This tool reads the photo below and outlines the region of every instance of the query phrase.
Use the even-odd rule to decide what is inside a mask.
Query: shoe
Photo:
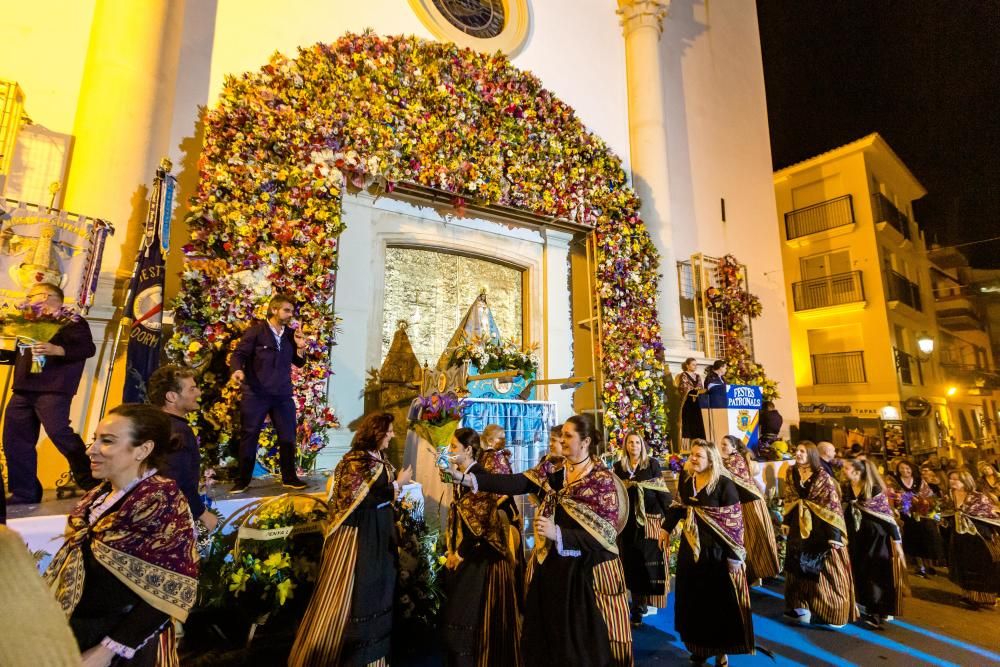
[[[810,624],[811,618],[811,611],[804,609],[794,609],[796,610],[785,611],[783,616],[786,621],[797,624]]]
[[[926,570],[927,574],[932,576],[936,576],[938,573],[936,569],[932,567],[927,567]]]
[[[14,495],[13,494],[5,497],[6,506],[17,505],[32,505],[41,503],[41,498],[33,500]]]
[[[247,491],[251,483],[237,483],[227,492],[230,494],[239,494],[243,493]]]
[[[302,480],[296,477],[296,478],[287,481],[283,480],[282,485],[284,488],[288,488],[297,490],[301,490],[307,488],[308,484]]]
[[[866,614],[861,619],[862,624],[870,629],[877,630],[883,630],[882,625],[878,616]]]
[[[980,611],[980,606],[975,602],[965,597],[961,597],[961,602],[965,607],[973,611]]]
[[[922,578],[928,578],[928,573],[926,569],[925,568],[921,568],[916,571],[916,576],[918,576]]]

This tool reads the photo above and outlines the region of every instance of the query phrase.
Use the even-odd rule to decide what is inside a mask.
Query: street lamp
[[[922,332],[918,335],[916,340],[920,358],[923,361],[927,361],[930,359],[935,347],[935,340],[928,332]]]

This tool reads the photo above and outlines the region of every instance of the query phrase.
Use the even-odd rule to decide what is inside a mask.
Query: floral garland
[[[204,151],[199,163],[200,180],[188,220],[191,231],[171,350],[178,359],[215,368],[206,382],[222,383],[223,358],[264,299],[243,289],[234,276],[245,271],[300,297],[301,318],[319,359],[326,359],[336,322],[332,303],[343,184],[392,190],[396,183],[413,183],[450,193],[458,211],[467,201],[511,207],[595,228],[598,289],[603,303],[602,347],[605,418],[612,446],[630,429],[642,429],[654,444],[666,438],[663,351],[655,306],[659,271],[657,253],[638,215],[639,203],[617,156],[533,75],[517,70],[503,54],[489,55],[412,37],[365,34],[347,34],[334,43],[302,48],[295,60],[277,53],[261,71],[227,79],[217,107],[207,113]],[[327,365],[313,361],[296,380],[301,443],[306,436],[325,442],[325,431],[337,422],[326,408]],[[213,413],[232,415],[232,398],[217,387],[206,392],[210,412],[214,401],[224,405]],[[231,437],[232,422],[219,418],[213,427],[220,442]]]
[[[761,386],[764,400],[773,400],[779,396],[776,382],[768,378],[763,367],[753,359],[753,355],[744,342],[751,320],[759,317],[763,311],[759,298],[744,289],[745,267],[730,253],[719,260],[716,269],[718,287],[709,287],[704,294],[708,309],[720,313],[723,326],[723,340],[725,360],[728,368],[726,378],[729,383]]]
[[[479,372],[484,373],[512,370],[521,370],[528,380],[534,377],[538,368],[538,360],[535,350],[537,345],[527,349],[523,348],[512,338],[496,341],[489,337],[467,338],[453,350],[449,364],[459,365],[466,360],[475,363]]]

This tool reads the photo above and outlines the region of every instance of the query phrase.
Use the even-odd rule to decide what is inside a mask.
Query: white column
[[[554,230],[544,230],[545,244],[543,253],[544,293],[544,365],[539,374],[543,378],[557,378],[573,376],[573,359],[572,320],[569,266],[569,244],[572,239],[571,234]],[[547,398],[557,404],[559,420],[564,420],[573,414],[572,396],[574,390],[565,390],[550,384],[547,388]]]
[[[659,46],[663,20],[668,12],[670,0],[618,0],[618,11],[625,36],[630,146],[633,185],[642,201],[641,214],[660,256],[661,277],[658,309],[664,344],[668,351],[686,351],[690,347],[682,335],[679,307],[679,290],[670,209],[670,190],[667,134],[665,120],[663,74]]]

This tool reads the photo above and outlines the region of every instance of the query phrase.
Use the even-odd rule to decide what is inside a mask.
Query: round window
[[[502,0],[433,0],[434,5],[450,24],[470,36],[483,39],[494,38],[501,34],[505,25],[505,13]]]
[[[411,6],[424,24],[440,40],[488,53],[500,51],[509,56],[515,55],[525,42],[528,33],[529,11],[527,0],[408,0]]]

